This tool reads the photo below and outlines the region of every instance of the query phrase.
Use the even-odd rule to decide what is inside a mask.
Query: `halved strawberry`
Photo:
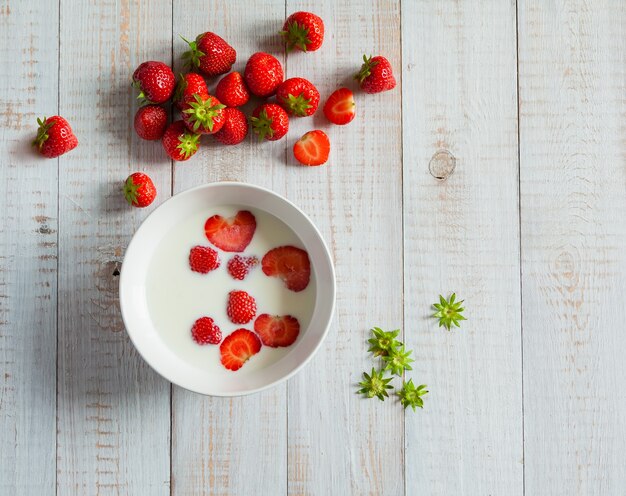
[[[295,342],[298,336],[300,328],[300,324],[296,318],[290,315],[280,316],[274,316],[266,314],[259,315],[254,324],[254,330],[260,337],[263,344],[270,347],[284,347],[289,346]]]
[[[248,211],[239,211],[235,217],[227,219],[219,215],[215,215],[206,220],[205,227],[205,233],[209,241],[216,246],[226,252],[243,252],[252,239],[256,228],[256,220],[253,214]]]
[[[244,280],[251,268],[255,267],[260,262],[256,256],[244,257],[236,254],[233,258],[228,261],[227,268],[230,275],[235,279],[240,280]]]
[[[249,330],[242,328],[234,331],[226,337],[220,346],[221,362],[225,368],[234,371],[238,370],[253,356],[259,352],[262,346],[260,339],[256,334]]]
[[[256,314],[257,309],[256,300],[249,294],[246,291],[236,290],[230,292],[228,295],[227,308],[227,314],[232,323],[239,324],[245,324],[251,321]]]
[[[353,92],[347,88],[339,88],[330,95],[323,108],[323,113],[330,122],[339,125],[343,125],[347,124],[353,120],[355,116],[355,104]]]
[[[278,277],[282,279],[286,287],[292,291],[297,292],[304,290],[308,286],[310,279],[310,261],[307,252],[299,248],[292,246],[281,246],[271,250],[262,258],[262,270],[267,276],[274,277]]]
[[[324,164],[328,159],[330,152],[330,142],[327,135],[322,130],[314,130],[304,134],[294,145],[293,150],[294,156],[301,164],[309,166],[318,166]]]

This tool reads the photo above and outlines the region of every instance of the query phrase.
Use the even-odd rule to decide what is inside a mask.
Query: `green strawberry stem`
[[[40,125],[37,132],[37,136],[32,144],[40,149],[41,149],[46,140],[49,138],[48,130],[57,123],[54,121],[47,123],[46,121],[47,119],[44,115],[43,119],[38,118],[36,122]]]
[[[279,33],[283,38],[285,40],[288,53],[297,47],[306,52],[307,51],[307,47],[311,42],[310,38],[308,37],[309,29],[295,21],[290,23],[286,31],[284,30],[279,31]]]
[[[184,109],[182,113],[189,114],[189,119],[193,124],[193,131],[197,131],[202,126],[204,130],[212,131],[214,126],[214,118],[219,115],[222,109],[226,108],[226,106],[222,104],[211,105],[208,100],[204,101],[197,93],[194,97],[196,101],[188,104],[190,108]]]
[[[130,205],[136,204],[138,197],[138,191],[141,185],[134,183],[132,176],[129,176],[124,185],[123,191],[125,198]]]
[[[370,330],[374,336],[367,341],[370,345],[368,351],[370,352],[375,356],[384,356],[394,352],[401,343],[396,339],[400,331],[399,329],[397,330],[386,332],[380,328],[375,327]]]
[[[393,386],[389,385],[393,377],[384,378],[384,371],[377,372],[372,366],[371,374],[363,373],[364,380],[359,383],[361,389],[356,393],[363,394],[368,398],[376,397],[382,401],[388,396],[387,390],[393,389]]]
[[[197,151],[199,144],[200,134],[188,132],[186,132],[178,137],[179,143],[176,148],[178,149],[185,158],[188,158]]]
[[[381,357],[385,364],[384,370],[388,370],[395,375],[401,376],[405,370],[412,370],[412,368],[409,364],[415,361],[409,357],[413,351],[411,350],[406,351],[403,344],[398,348],[393,350],[387,355]]]
[[[257,117],[250,117],[250,121],[254,132],[259,136],[259,141],[263,140],[267,137],[271,138],[274,134],[274,130],[271,126],[273,121],[267,114],[266,110],[262,110]]]
[[[364,63],[362,65],[360,71],[353,78],[361,84],[371,73],[371,69],[379,63],[379,61],[372,61],[372,56],[368,57],[365,55],[363,55],[363,59]]]
[[[199,40],[197,37],[195,41],[190,41],[186,39],[181,35],[179,35],[183,41],[184,41],[189,45],[190,49],[183,53],[182,57],[185,61],[185,67],[188,68],[198,69],[200,65],[200,58],[206,54],[198,49],[197,43]]]
[[[447,301],[442,295],[439,295],[439,302],[432,305],[438,311],[432,316],[439,319],[439,327],[445,327],[449,332],[453,323],[456,327],[460,327],[459,321],[467,320],[461,313],[465,310],[462,306],[464,300],[459,301],[455,301],[456,297],[454,292]]]
[[[302,117],[302,116],[306,116],[306,111],[313,106],[310,103],[310,99],[305,98],[303,94],[295,96],[289,93],[287,101],[282,102],[291,110],[294,115]]]
[[[396,393],[399,398],[401,403],[405,409],[410,406],[411,406],[414,412],[416,407],[423,408],[423,401],[422,396],[430,392],[426,389],[426,385],[415,386],[411,378],[408,382],[404,382],[402,388]]]

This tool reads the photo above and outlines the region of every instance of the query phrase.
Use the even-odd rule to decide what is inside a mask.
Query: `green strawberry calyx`
[[[465,310],[462,306],[464,300],[456,301],[456,295],[454,292],[449,299],[445,299],[441,294],[439,297],[439,302],[432,305],[437,311],[432,317],[439,319],[439,327],[444,327],[450,332],[452,324],[459,328],[460,326],[459,321],[468,320],[461,314]]]
[[[186,159],[193,155],[197,151],[199,144],[200,135],[195,133],[185,132],[178,136],[179,143],[176,147],[185,158]]]
[[[37,132],[37,136],[32,144],[40,149],[41,149],[43,145],[49,137],[48,130],[57,123],[54,121],[47,122],[47,118],[44,116],[42,119],[38,118],[36,122],[40,125]]]
[[[279,33],[285,41],[288,51],[292,51],[296,47],[306,52],[308,45],[312,42],[308,36],[309,30],[306,26],[295,21],[288,24],[287,30],[281,30]]]
[[[141,183],[135,183],[132,176],[129,176],[126,181],[123,188],[124,196],[129,205],[138,205],[139,189],[144,185]]]
[[[388,395],[388,390],[394,387],[388,383],[392,381],[392,377],[384,378],[384,371],[376,371],[374,367],[372,367],[371,374],[364,372],[363,377],[364,380],[359,383],[360,389],[356,392],[359,394],[363,394],[368,398],[376,397],[383,402]]]
[[[403,387],[396,393],[399,398],[402,405],[405,409],[410,406],[411,406],[414,412],[416,407],[423,408],[423,401],[422,396],[429,392],[426,388],[427,386],[423,384],[416,387],[410,378],[409,381],[403,383]]]
[[[264,139],[273,137],[274,133],[274,129],[272,127],[273,119],[268,116],[266,110],[262,110],[257,117],[251,117],[250,119],[253,130],[259,137],[259,141],[262,141]]]
[[[311,99],[307,99],[301,92],[297,97],[289,93],[286,102],[283,98],[282,102],[294,115],[302,117],[307,115],[307,110],[312,108]]]
[[[197,94],[194,95],[195,102],[191,102],[187,104],[188,107],[182,112],[189,115],[189,120],[193,125],[193,131],[197,131],[201,125],[203,129],[212,132],[214,125],[214,118],[218,116],[226,106],[220,103],[211,106],[210,100],[212,99],[204,100]]]
[[[200,65],[200,58],[206,55],[205,53],[201,51],[198,47],[198,43],[201,39],[202,35],[198,36],[195,41],[190,41],[186,39],[180,34],[181,39],[186,42],[189,46],[189,50],[183,53],[182,57],[185,62],[185,68],[191,68],[198,69]]]
[[[179,81],[176,86],[173,98],[174,103],[175,102],[179,102],[182,100],[184,92],[187,87],[188,84],[183,73],[179,73]]]
[[[400,331],[399,329],[387,332],[378,327],[371,328],[371,330],[373,337],[367,340],[370,345],[368,351],[370,352],[375,356],[384,356],[389,355],[395,352],[397,348],[401,343],[396,339]]]
[[[358,73],[354,75],[354,79],[358,81],[360,85],[365,79],[371,75],[371,69],[375,66],[379,64],[379,61],[373,61],[371,54],[369,58],[365,55],[363,55],[363,63]]]
[[[139,93],[137,97],[138,102],[139,106],[142,106],[154,103],[146,96],[146,95],[141,87],[141,83],[139,81],[135,80],[131,83],[131,86],[139,90]]]

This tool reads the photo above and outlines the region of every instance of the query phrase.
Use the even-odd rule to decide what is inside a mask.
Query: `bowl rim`
[[[122,262],[118,289],[119,297],[119,306],[126,333],[130,339],[135,349],[152,370],[169,382],[189,391],[206,396],[217,397],[231,397],[244,396],[264,391],[288,380],[302,370],[316,354],[327,337],[333,321],[336,304],[336,273],[331,253],[325,240],[317,227],[307,214],[294,203],[283,196],[265,187],[241,181],[215,181],[186,189],[177,193],[166,200],[144,218],[133,234],[131,239],[126,248]],[[138,234],[149,219],[156,215],[170,200],[193,193],[199,190],[210,189],[223,186],[242,187],[252,189],[276,197],[290,207],[296,210],[307,222],[320,243],[330,272],[330,310],[325,321],[325,327],[314,347],[310,349],[304,359],[288,373],[262,386],[242,391],[227,391],[209,392],[201,391],[174,381],[161,372],[144,353],[138,341],[139,334],[129,330],[127,311],[125,307],[125,272],[123,268],[127,258],[138,238]]]

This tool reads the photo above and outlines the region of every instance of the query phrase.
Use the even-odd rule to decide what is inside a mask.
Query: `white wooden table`
[[[0,0],[0,495],[336,495],[626,495],[626,249],[626,6],[621,0],[419,0],[360,2],[258,0],[254,2],[170,0]],[[117,302],[118,266],[132,233],[151,210],[128,209],[118,191],[122,180],[135,169],[150,172],[160,192],[156,204],[187,188],[210,181],[239,180],[266,186],[296,202],[315,220],[332,249],[338,277],[337,309],[331,333],[317,357],[289,383],[250,397],[227,399],[203,397],[172,386],[143,363],[124,333]],[[175,165],[165,159],[159,144],[140,142],[131,130],[135,96],[128,83],[133,69],[147,58],[179,63],[184,44],[177,35],[193,36],[209,29],[222,35],[238,50],[237,70],[255,50],[273,51],[283,61],[287,75],[311,78],[324,96],[351,79],[364,52],[388,56],[397,73],[397,90],[376,96],[357,94],[358,118],[346,128],[329,128],[333,148],[331,161],[323,168],[297,167],[290,150],[295,139],[310,127],[328,128],[321,115],[293,122],[287,140],[227,148],[208,144],[191,162]],[[365,340],[371,325],[400,329],[418,357],[411,376],[431,389],[423,411],[405,413],[395,401],[363,400],[354,393],[361,372],[371,367]],[[287,14],[302,9],[315,11],[326,21],[327,37],[319,53],[283,55],[275,35]],[[30,149],[37,116],[58,114],[70,120],[81,146],[58,160],[39,159]],[[438,294],[455,291],[466,300],[468,321],[462,331],[444,332],[427,315]],[[429,172],[430,157],[443,149],[456,157],[456,171],[446,182],[437,181]]]

